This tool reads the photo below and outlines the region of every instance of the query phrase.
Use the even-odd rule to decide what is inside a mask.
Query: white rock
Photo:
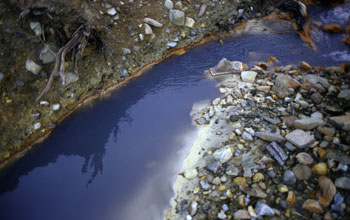
[[[242,71],[241,73],[241,77],[242,81],[247,82],[254,83],[257,73],[258,72],[252,71]]]
[[[174,9],[171,9],[169,12],[169,18],[171,23],[175,25],[182,26],[185,24],[185,13],[182,11]]]
[[[40,105],[44,105],[48,106],[49,104],[49,102],[45,101],[40,101]]]
[[[187,169],[186,171],[185,169],[184,175],[186,179],[194,179],[198,174],[197,170],[195,169]]]
[[[164,5],[167,9],[173,9],[174,5],[172,1],[170,0],[165,0]]]
[[[37,130],[41,128],[41,124],[42,123],[38,122],[34,124],[34,130]]]
[[[40,36],[42,34],[42,30],[41,25],[39,22],[30,22],[30,27],[34,32],[36,36]]]
[[[186,17],[185,24],[186,27],[192,28],[194,26],[195,22],[195,20],[189,17]]]
[[[60,108],[60,104],[53,104],[52,107],[53,112],[54,111],[58,111]]]
[[[112,16],[113,16],[117,13],[115,9],[116,8],[111,8],[107,10],[107,14],[108,14]]]
[[[232,151],[230,147],[223,147],[225,148],[221,148],[215,151],[213,155],[215,159],[221,162],[222,163],[224,163],[231,159],[231,158],[233,155]]]
[[[144,25],[145,27],[145,34],[148,35],[152,35],[153,33],[153,31],[150,25],[146,24]]]
[[[177,43],[178,42],[170,42],[166,44],[168,45],[167,46],[172,48],[176,47]]]
[[[155,27],[163,27],[163,24],[151,18],[144,18],[144,22],[147,24],[151,25]]]
[[[29,59],[27,59],[26,62],[26,69],[36,75],[39,73],[42,67],[41,66],[37,64],[33,61]]]
[[[144,38],[143,34],[139,34],[139,38],[142,42],[144,39]]]

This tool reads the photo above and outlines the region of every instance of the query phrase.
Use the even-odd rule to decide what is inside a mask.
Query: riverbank
[[[115,53],[106,58],[91,46],[86,48],[78,63],[78,74],[73,73],[73,64],[71,59],[66,60],[67,77],[71,81],[65,87],[57,78],[49,91],[40,101],[35,100],[48,82],[48,74],[52,71],[54,64],[47,51],[55,52],[52,48],[47,49],[45,45],[54,44],[53,38],[46,42],[30,28],[30,23],[37,22],[36,18],[29,17],[23,27],[15,26],[23,5],[10,2],[1,2],[1,15],[0,19],[1,31],[1,75],[0,88],[1,92],[0,153],[0,167],[4,166],[13,159],[21,156],[35,144],[46,138],[58,124],[83,104],[93,99],[101,98],[106,92],[121,85],[167,57],[176,54],[184,53],[186,48],[210,39],[211,35],[218,32],[218,22],[226,27],[243,22],[249,18],[263,16],[272,9],[269,1],[263,4],[259,1],[197,1],[173,2],[172,7],[170,1],[154,1],[145,2],[133,1],[121,2],[115,5],[104,2],[83,2],[73,1],[62,9],[66,16],[67,20],[77,17],[73,12],[87,11],[88,20],[96,20],[95,25],[99,30],[103,30],[101,37],[105,42]],[[179,22],[169,19],[170,7],[179,11]],[[34,69],[25,64],[33,62],[37,64]]]
[[[261,62],[245,71],[243,67],[248,66],[238,61],[234,62],[223,59],[214,67],[207,71],[218,80],[221,97],[216,98],[207,105],[194,105],[193,119],[200,128],[200,134],[184,162],[182,171],[178,176],[174,186],[175,194],[172,201],[173,208],[167,212],[166,219],[246,219],[267,217],[281,219],[300,218],[311,219],[345,219],[349,212],[349,195],[350,183],[348,166],[350,162],[349,152],[350,146],[349,134],[350,118],[349,106],[350,94],[350,71],[339,66],[325,67],[313,67],[304,61],[298,65],[277,66],[278,59],[272,58],[273,62]]]

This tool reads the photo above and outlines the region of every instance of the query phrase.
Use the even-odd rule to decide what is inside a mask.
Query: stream
[[[61,123],[49,137],[11,165],[0,171],[0,219],[13,220],[25,219],[29,220],[52,219],[101,219],[161,219],[166,209],[170,207],[169,202],[173,194],[172,187],[177,173],[181,168],[181,163],[198,134],[189,117],[193,103],[219,96],[215,81],[207,79],[203,74],[205,70],[216,65],[221,58],[245,62],[250,66],[258,61],[266,61],[270,55],[279,58],[280,65],[297,64],[301,61],[305,61],[312,65],[331,66],[350,61],[349,47],[342,42],[345,33],[333,34],[325,33],[321,30],[312,30],[317,50],[310,48],[291,28],[269,23],[267,26],[275,31],[283,28],[283,33],[273,34],[269,31],[257,34],[252,31],[225,40],[222,45],[217,41],[212,41],[198,47],[192,48],[182,56],[172,56],[116,90],[109,96],[90,105],[85,105]],[[338,23],[344,27],[350,15],[350,5],[349,1],[343,5],[333,8],[314,6],[308,8],[309,14],[313,20],[325,23]]]

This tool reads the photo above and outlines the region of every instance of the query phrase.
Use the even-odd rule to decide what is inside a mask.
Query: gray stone
[[[185,13],[182,11],[175,9],[170,9],[169,14],[169,18],[171,23],[175,25],[182,26],[185,24]]]
[[[211,189],[212,186],[206,181],[202,180],[201,179],[200,184],[203,190],[207,190]]]
[[[285,148],[286,147],[288,151],[292,151],[292,152],[296,150],[296,149],[290,142],[286,142],[285,144]]]
[[[343,90],[338,94],[338,98],[341,98],[346,100],[350,100],[350,90],[348,89],[344,90]]]
[[[331,117],[330,119],[330,123],[331,123],[339,128],[340,128],[346,131],[350,131],[350,115],[341,115],[343,116],[339,116]]]
[[[44,64],[50,63],[54,62],[56,58],[56,54],[58,50],[55,44],[51,43],[49,43],[40,51],[39,58],[43,63]]]
[[[155,27],[163,27],[163,24],[151,18],[144,18],[144,21],[145,23]]]
[[[227,219],[227,215],[225,213],[219,212],[218,214],[218,218],[221,219]]]
[[[288,157],[284,151],[276,142],[272,142],[272,143],[266,146],[266,148],[270,155],[282,166],[284,165],[286,159],[287,161]]]
[[[254,83],[255,79],[257,75],[257,72],[253,71],[242,71],[241,73],[241,77],[242,81],[247,82]]]
[[[279,134],[278,133],[262,132],[256,132],[255,135],[256,136],[266,141],[270,141],[270,142],[274,141],[281,142],[285,141],[285,138]]]
[[[288,185],[292,185],[296,183],[296,178],[294,174],[291,170],[286,170],[283,175],[283,176],[282,180],[284,184]]]
[[[41,25],[39,22],[30,22],[30,28],[32,29],[36,36],[40,36],[42,34],[42,30]]]
[[[237,167],[233,166],[229,166],[228,168],[227,166],[226,173],[227,175],[232,176],[238,176],[239,173],[239,169]]]
[[[126,69],[122,69],[124,70],[121,72],[121,77],[128,77],[129,75],[128,71]]]
[[[215,151],[213,155],[215,159],[221,162],[222,163],[224,163],[231,159],[233,155],[232,151],[230,147],[223,147],[225,148],[221,148]]]
[[[304,76],[303,75],[301,88],[306,89],[304,90],[309,90],[312,88],[316,89],[317,91],[321,93],[326,92],[329,86],[328,80],[319,76],[309,74]]]
[[[66,74],[65,72],[65,76],[64,81],[65,81],[63,85],[65,86],[69,86],[68,85],[73,83],[79,80],[79,76],[78,75],[71,72],[67,72]]]
[[[244,209],[239,209],[241,210],[237,210],[234,214],[234,219],[251,219],[251,217],[248,211]]]
[[[256,204],[255,209],[256,213],[261,216],[268,215],[266,216],[271,216],[275,214],[274,210],[269,206],[263,202],[259,200]]]
[[[335,185],[336,187],[348,190],[350,190],[350,178],[346,177],[340,177],[341,178],[337,178],[335,181]]]
[[[245,131],[244,131],[242,135],[242,138],[247,141],[253,141],[253,139],[252,135]]]
[[[173,9],[174,6],[173,1],[169,0],[165,0],[164,5],[167,9]]]
[[[52,107],[53,112],[54,111],[58,111],[60,108],[61,107],[60,104],[53,104]]]
[[[284,98],[294,93],[295,89],[297,89],[300,85],[300,83],[288,75],[284,74],[280,74],[275,80],[274,85],[272,89],[280,98]]]
[[[26,84],[24,82],[20,80],[16,80],[16,84],[18,87],[22,87]]]
[[[29,59],[27,59],[26,62],[26,69],[36,75],[39,73],[42,68],[41,66],[37,64],[33,61]]]
[[[317,104],[318,104],[322,103],[323,99],[323,97],[320,93],[316,92],[312,94],[311,97],[312,101]]]
[[[107,10],[107,14],[112,15],[110,16],[114,16],[117,12],[115,9],[116,8],[111,8]]]
[[[126,55],[131,54],[131,50],[128,48],[123,48],[123,55]]]
[[[238,73],[242,71],[244,67],[243,63],[238,61],[230,61],[225,58],[222,58],[216,66],[209,69],[210,73],[214,76],[218,76],[226,74]]]
[[[325,124],[325,123],[322,119],[314,117],[309,117],[311,118],[299,119],[295,121],[294,122],[294,127],[298,129],[306,130],[310,130],[314,129],[314,128]]]
[[[217,173],[218,170],[222,167],[222,163],[218,161],[214,161],[216,162],[210,163],[207,167],[207,169],[213,172],[213,173]]]
[[[153,33],[153,31],[150,25],[146,24],[144,24],[145,28],[145,34],[148,35],[152,35]]]
[[[286,135],[285,138],[290,142],[299,148],[304,148],[308,147],[312,144],[313,144],[315,140],[314,139],[313,135],[311,135],[303,131],[304,130],[297,129]]]
[[[0,72],[0,83],[4,78],[4,74]]]
[[[309,165],[313,163],[313,158],[308,154],[304,152],[300,152],[302,153],[298,153],[296,157],[299,163],[307,165]]]
[[[298,180],[307,180],[311,177],[312,173],[312,172],[311,168],[306,165],[302,164],[298,164],[292,169],[294,174]]]

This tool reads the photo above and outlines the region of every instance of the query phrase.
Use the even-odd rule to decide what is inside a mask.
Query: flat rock
[[[309,199],[304,202],[302,207],[310,212],[315,213],[322,214],[324,212],[321,206],[320,205],[316,200]]]
[[[304,130],[297,129],[293,131],[285,136],[286,139],[293,144],[299,148],[304,148],[308,147],[312,144],[313,144],[315,140],[313,135],[310,135],[310,134],[303,131]]]
[[[322,119],[314,117],[309,117],[311,118],[299,119],[294,121],[294,127],[297,129],[307,130],[311,130],[314,129],[314,128],[325,124],[325,123]]]
[[[244,209],[239,209],[241,210],[237,210],[234,214],[234,219],[251,219],[251,217],[248,211]]]
[[[336,194],[336,187],[332,181],[332,180],[327,177],[323,176],[321,176],[318,180],[319,185],[322,191],[322,197],[324,197],[327,201],[331,202]]]
[[[339,128],[340,128],[346,131],[350,131],[350,115],[343,115],[341,116],[335,116],[330,118],[330,123],[332,123],[333,124]]]
[[[163,24],[154,19],[146,17],[145,19],[144,17],[144,22],[147,24],[151,25],[155,27],[163,27]]]
[[[284,122],[286,126],[291,127],[292,127],[295,121],[299,119],[298,117],[294,116],[285,116],[287,117],[282,117],[282,121]]]
[[[339,177],[341,178],[337,178],[335,181],[335,186],[342,189],[350,190],[350,178],[346,177]]]
[[[274,210],[269,206],[265,203],[259,200],[256,204],[255,209],[256,213],[261,216],[267,215],[265,216],[271,216],[275,214]]]
[[[216,66],[209,69],[210,73],[214,76],[218,76],[228,74],[240,73],[244,68],[244,66],[242,62],[236,61],[230,61],[225,58],[222,58]]]
[[[307,180],[311,177],[312,173],[312,172],[311,168],[306,165],[302,164],[298,164],[292,169],[294,174],[298,180]]]
[[[308,74],[308,75],[303,76],[302,81],[301,88],[306,89],[304,90],[309,90],[312,88],[316,89],[317,91],[321,93],[326,92],[329,86],[328,80],[319,76],[315,75]]]
[[[175,9],[170,9],[169,12],[169,18],[171,23],[175,25],[182,26],[185,24],[185,13],[183,11]]]
[[[241,73],[241,77],[242,81],[251,83],[255,83],[254,82],[257,75],[257,72],[253,71],[242,71]]]
[[[278,133],[262,132],[256,132],[255,135],[256,136],[266,141],[270,141],[270,142],[274,141],[281,142],[285,141],[285,138],[279,134]]]
[[[314,160],[313,159],[308,153],[302,152],[300,153],[298,153],[296,157],[299,163],[307,165],[312,164]]]

